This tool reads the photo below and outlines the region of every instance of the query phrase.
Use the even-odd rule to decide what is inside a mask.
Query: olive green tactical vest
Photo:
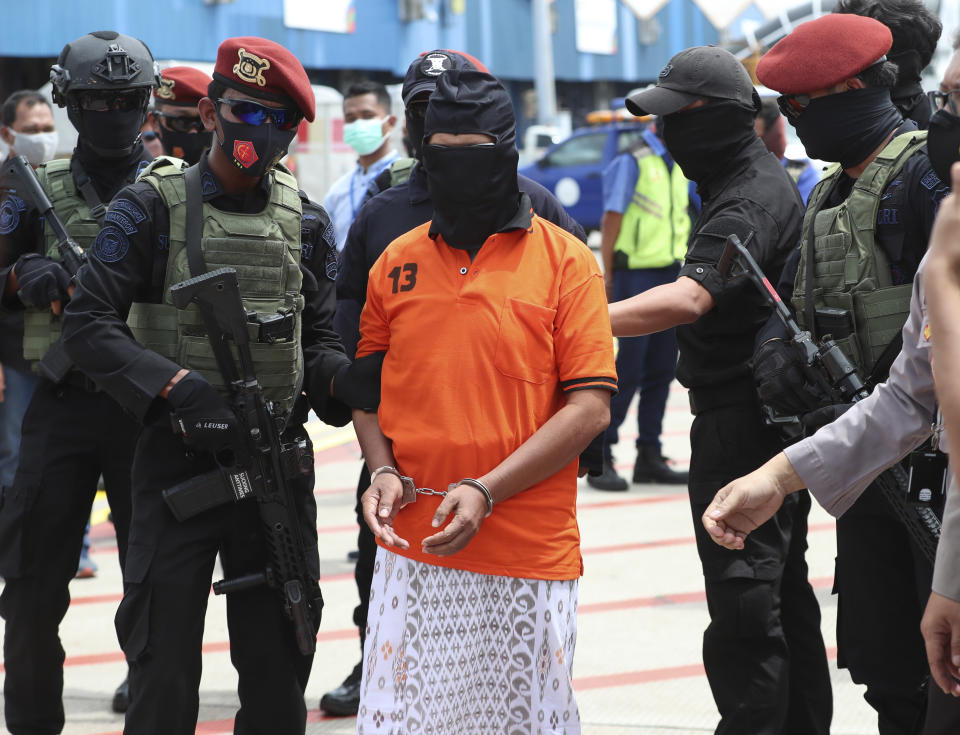
[[[300,339],[304,300],[301,294],[302,274],[300,270],[301,203],[295,178],[288,170],[279,165],[269,172],[270,198],[265,210],[255,214],[223,212],[204,202],[202,208],[203,228],[201,247],[208,270],[229,267],[236,269],[244,308],[264,316],[278,314],[293,314],[293,338],[272,343],[258,342],[257,325],[250,324],[250,344],[256,373],[268,399],[276,402],[284,413],[288,412],[301,388],[303,373],[303,357]],[[197,370],[213,385],[226,395],[225,381],[220,373],[198,309],[194,304],[180,311],[172,305],[170,286],[191,278],[186,249],[186,188],[183,174],[186,164],[176,159],[162,158],[153,162],[140,176],[158,191],[170,214],[169,252],[164,288],[164,301],[159,304],[133,303],[127,321],[136,339],[146,347],[190,370]],[[238,369],[236,350],[231,347]]]
[[[909,313],[912,284],[893,285],[888,257],[875,240],[875,231],[881,196],[909,159],[926,142],[926,130],[896,136],[868,166],[854,184],[850,195],[838,206],[817,211],[832,184],[843,173],[839,165],[835,163],[811,193],[803,225],[801,257],[792,301],[799,325],[807,330],[805,304],[809,227],[814,226],[815,277],[813,291],[818,337],[831,335],[864,378],[870,375],[879,357],[900,332]],[[810,221],[813,212],[817,212],[815,222]]]
[[[415,158],[401,157],[392,162],[388,167],[390,174],[390,188],[404,183],[409,179],[413,169],[418,161]]]
[[[639,174],[631,201],[623,216],[619,234],[614,245],[614,269],[626,269],[663,268],[681,260],[685,257],[691,225],[688,213],[689,185],[679,166],[675,165],[670,170],[663,158],[646,146],[633,153],[637,161]]]
[[[70,167],[70,159],[56,159],[40,166],[36,171],[41,185],[53,205],[54,209],[67,231],[85,252],[92,246],[100,230],[100,225],[92,215],[89,207],[76,187]],[[39,309],[30,308],[25,311],[23,349],[25,359],[35,361],[42,359],[49,349],[61,336],[61,317],[53,315],[49,308]],[[45,227],[43,254],[59,262],[60,258],[56,238],[51,227]]]

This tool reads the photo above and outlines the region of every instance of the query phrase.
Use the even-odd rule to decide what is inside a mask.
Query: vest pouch
[[[817,308],[817,335],[820,341],[829,335],[835,342],[848,359],[856,366],[862,365],[862,351],[857,339],[857,335],[863,324],[858,320],[855,305],[855,299],[852,294],[844,292],[833,292],[835,293],[817,294],[815,301]],[[846,317],[838,319],[835,315],[841,313]],[[825,320],[820,319],[820,315],[827,316]],[[850,332],[851,327],[856,331]]]
[[[912,284],[901,285],[877,289],[868,293],[854,294],[854,306],[861,351],[864,357],[864,371],[869,374],[878,358],[901,331],[909,314]]]
[[[165,356],[174,355],[177,349],[178,329],[178,310],[170,304],[151,304],[134,302],[131,306],[128,316],[127,322],[135,339],[144,347]]]
[[[31,361],[37,361],[43,358],[51,347],[60,338],[62,326],[60,317],[54,315],[49,310],[33,309],[27,309],[24,314],[24,331],[23,348],[24,358]]]
[[[815,247],[816,256],[815,267],[815,277],[817,287],[826,291],[836,290],[841,292],[846,284],[855,283],[855,269],[856,257],[852,264],[848,261],[852,238],[849,233],[841,232],[816,238]]]
[[[246,298],[275,298],[277,293],[286,291],[288,273],[285,267],[284,255],[287,249],[286,243],[278,239],[258,239],[247,236],[235,236],[231,237],[204,237],[204,255],[209,271],[222,267],[229,267],[236,270],[241,293]]]

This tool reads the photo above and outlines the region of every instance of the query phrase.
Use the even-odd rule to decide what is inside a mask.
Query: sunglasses
[[[777,98],[777,104],[782,114],[789,119],[797,119],[804,111],[811,101],[810,95],[800,94],[798,95],[782,95]]]
[[[151,142],[158,139],[158,133],[154,131],[150,130],[151,131],[144,131],[141,133],[141,137],[144,142]]]
[[[927,92],[927,97],[934,112],[947,108],[949,112],[955,116],[960,116],[960,111],[958,111],[958,104],[954,96],[960,94],[960,89],[951,89],[946,92],[934,91]]]
[[[269,117],[278,129],[287,131],[296,129],[302,118],[302,113],[284,108],[274,108],[265,106],[249,100],[228,99],[220,98],[216,102],[226,104],[231,108],[234,115],[244,123],[255,126],[261,126]]]
[[[168,129],[175,132],[185,133],[196,132],[204,132],[204,126],[200,116],[178,116],[167,113],[157,112],[153,112],[157,117],[162,118],[162,124]]]
[[[139,110],[145,105],[147,95],[139,90],[119,93],[101,92],[81,92],[76,95],[76,103],[81,110],[98,112],[119,111],[125,112]]]

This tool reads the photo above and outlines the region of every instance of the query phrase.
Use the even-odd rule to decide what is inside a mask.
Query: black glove
[[[226,452],[237,458],[242,447],[241,437],[237,417],[222,395],[197,372],[189,371],[169,392],[167,398],[177,424],[187,446],[221,455],[224,464],[233,464]]]
[[[806,436],[810,436],[825,425],[831,423],[848,410],[853,404],[847,403],[830,405],[816,409],[805,414],[800,417]]]
[[[605,431],[597,435],[581,453],[579,457],[579,471],[587,470],[589,475],[595,477],[603,474],[603,452]]]
[[[333,381],[333,396],[353,409],[358,409],[372,412],[378,408],[380,400],[380,378],[385,352],[376,352],[357,359],[352,363],[344,365],[338,369]]]
[[[68,297],[68,290],[71,285],[71,275],[60,263],[39,254],[26,254],[19,258],[14,268],[14,272],[19,284],[18,296],[25,306],[40,308],[48,307],[53,301],[65,301]]]
[[[824,390],[807,377],[806,368],[795,346],[790,342],[775,338],[767,341],[757,350],[753,360],[753,372],[760,399],[763,404],[786,416],[800,415],[822,406],[831,400]]]

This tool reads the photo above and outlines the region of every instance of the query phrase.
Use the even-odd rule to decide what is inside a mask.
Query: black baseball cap
[[[743,65],[728,50],[715,46],[698,46],[686,49],[673,56],[660,72],[656,85],[630,95],[626,99],[626,106],[633,115],[666,115],[676,112],[700,98],[731,100],[751,109],[759,110],[760,103],[750,77]]]
[[[437,80],[444,72],[454,69],[470,69],[485,72],[489,72],[483,63],[472,56],[463,52],[447,49],[438,49],[421,54],[410,65],[405,76],[401,93],[404,106],[408,106],[411,100],[417,95],[423,92],[433,92],[437,85]]]

